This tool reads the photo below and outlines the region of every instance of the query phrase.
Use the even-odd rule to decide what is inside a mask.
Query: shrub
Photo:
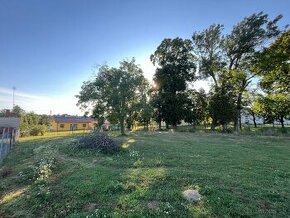
[[[30,131],[30,135],[34,136],[38,136],[40,133],[40,135],[44,135],[44,133],[45,133],[47,129],[46,126],[42,125],[35,125],[35,127],[34,125]]]
[[[84,148],[95,149],[102,152],[106,153],[110,153],[118,151],[121,149],[121,144],[118,142],[109,137],[108,135],[100,133],[88,133],[90,134],[86,134],[79,137],[76,142],[78,148]]]

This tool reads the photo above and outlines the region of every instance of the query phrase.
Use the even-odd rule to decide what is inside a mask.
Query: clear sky
[[[272,19],[280,13],[284,16],[279,25],[284,26],[290,23],[290,0],[184,0],[69,0],[0,0],[0,109],[12,107],[12,87],[16,86],[15,103],[26,110],[38,113],[56,113],[82,114],[76,106],[77,100],[74,96],[79,92],[82,82],[89,79],[92,74],[93,66],[105,63],[115,67],[122,58],[136,57],[137,61],[141,66],[147,78],[151,79],[155,69],[150,62],[149,57],[164,38],[177,37],[190,38],[193,32],[207,28],[211,24],[216,23],[225,24],[225,31],[229,31],[233,25],[255,12],[265,11]],[[206,86],[206,83],[202,83],[198,86]]]

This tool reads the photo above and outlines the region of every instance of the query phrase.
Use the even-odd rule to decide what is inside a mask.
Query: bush
[[[34,125],[30,131],[30,135],[34,136],[38,136],[40,133],[40,135],[44,135],[44,133],[45,133],[47,129],[46,126],[42,125],[35,125],[35,127]]]
[[[99,133],[91,133],[80,136],[76,141],[77,147],[82,149],[85,148],[91,149],[95,149],[102,152],[107,153],[112,153],[118,151],[120,151],[121,147],[121,143],[118,142],[109,137],[108,135]]]

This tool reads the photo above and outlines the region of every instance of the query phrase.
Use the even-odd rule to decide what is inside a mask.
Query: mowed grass
[[[76,150],[73,145],[76,135],[49,136],[21,139],[4,162],[0,168],[0,217],[290,217],[290,155],[290,140],[286,137],[246,136],[198,133],[162,132],[139,132],[130,134],[126,137],[115,137],[123,143],[124,151],[117,154],[107,155],[89,150]],[[191,203],[182,198],[182,191],[189,188],[198,189],[202,196],[201,202]]]

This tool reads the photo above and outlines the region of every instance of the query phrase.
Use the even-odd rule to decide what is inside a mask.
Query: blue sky
[[[233,25],[255,12],[265,11],[272,19],[280,13],[284,16],[279,25],[283,26],[290,23],[290,1],[286,0],[205,0],[201,1],[185,0],[149,0],[145,1],[139,0],[37,0],[0,0],[0,108],[12,108],[12,86],[17,87],[15,103],[29,111],[34,111],[38,113],[59,113],[82,114],[75,105],[77,100],[74,96],[79,92],[82,82],[89,79],[92,74],[92,69],[94,65],[106,63],[113,66],[126,57],[130,58],[134,56],[143,69],[146,76],[150,79],[154,72],[154,68],[150,62],[149,57],[164,38],[177,37],[190,38],[193,32],[207,28],[211,24],[216,23],[225,24],[225,31],[229,31]],[[205,82],[198,85],[206,86]]]

